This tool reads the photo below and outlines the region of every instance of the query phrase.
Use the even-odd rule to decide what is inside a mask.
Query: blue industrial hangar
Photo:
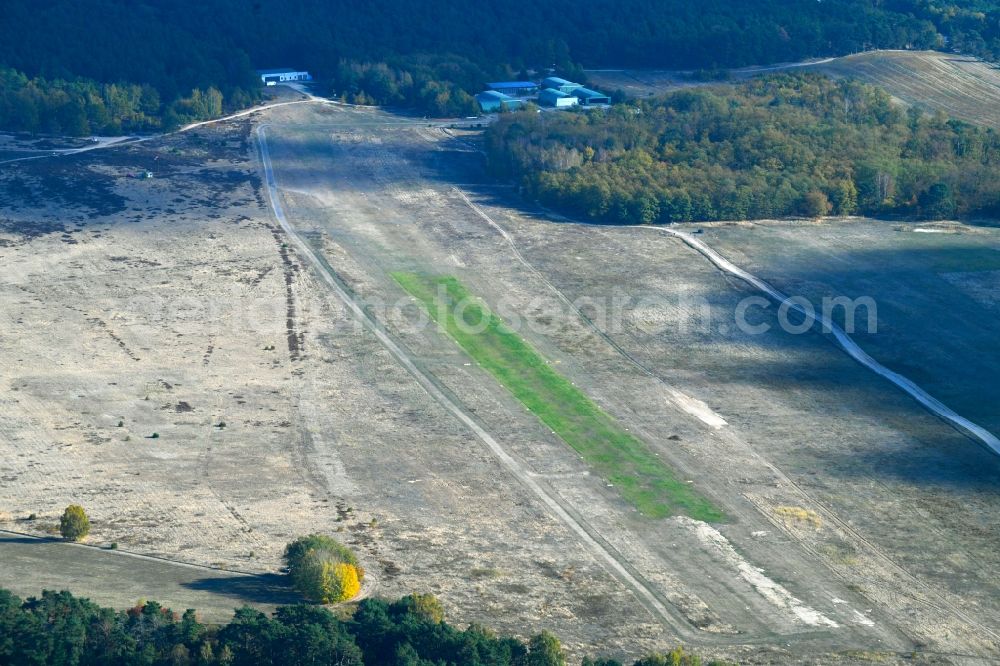
[[[486,84],[487,90],[477,95],[476,99],[484,113],[492,113],[515,110],[522,107],[525,103],[532,101],[544,107],[563,109],[577,106],[594,107],[610,105],[610,96],[559,77],[547,77],[540,84],[530,81],[491,82]]]
[[[533,82],[527,81],[512,81],[510,82],[495,82],[486,84],[487,89],[505,94],[514,97],[529,97],[538,93],[539,85]]]

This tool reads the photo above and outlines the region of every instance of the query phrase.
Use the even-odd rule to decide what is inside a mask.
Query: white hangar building
[[[301,81],[309,81],[313,79],[307,71],[299,71],[289,68],[272,69],[257,70],[263,83],[268,86],[275,85],[279,83]]]

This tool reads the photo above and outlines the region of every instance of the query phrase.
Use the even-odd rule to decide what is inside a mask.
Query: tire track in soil
[[[285,288],[286,310],[286,337],[290,360],[294,362],[300,360],[304,344],[304,333],[296,329],[296,304],[294,290],[294,279],[299,267],[292,261],[287,244],[283,242],[280,229],[269,225],[269,229],[274,239],[280,255],[283,272],[283,280]]]

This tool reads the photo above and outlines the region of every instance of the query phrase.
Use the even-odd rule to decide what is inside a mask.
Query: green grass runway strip
[[[678,479],[670,468],[650,451],[647,445],[629,433],[569,381],[551,368],[548,362],[530,345],[503,324],[502,320],[477,299],[454,277],[393,272],[396,282],[421,303],[430,315],[474,361],[487,370],[520,401],[619,491],[623,498],[648,517],[659,518],[680,514],[711,522],[723,521],[725,515],[686,483]]]

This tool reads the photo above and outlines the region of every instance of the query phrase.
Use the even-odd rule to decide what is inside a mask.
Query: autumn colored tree
[[[296,588],[305,596],[321,603],[338,603],[351,599],[359,593],[364,575],[364,570],[358,563],[356,556],[345,546],[327,535],[314,534],[296,540],[286,546],[285,557],[291,579]]]
[[[768,75],[732,85],[680,90],[656,99],[641,100],[603,110],[553,114],[505,113],[487,130],[484,144],[490,170],[498,177],[516,182],[529,197],[576,218],[614,224],[635,224],[861,214],[935,218],[993,216],[1000,207],[1000,134],[918,109],[903,112],[885,90],[853,80],[836,80],[817,74]]]
[[[802,214],[808,217],[816,218],[828,215],[832,208],[828,198],[825,193],[817,190],[812,190],[804,195],[802,202]]]
[[[357,595],[360,590],[360,582],[357,569],[354,565],[331,560],[314,551],[306,555],[293,579],[297,588],[307,597],[325,604],[347,601]]]

